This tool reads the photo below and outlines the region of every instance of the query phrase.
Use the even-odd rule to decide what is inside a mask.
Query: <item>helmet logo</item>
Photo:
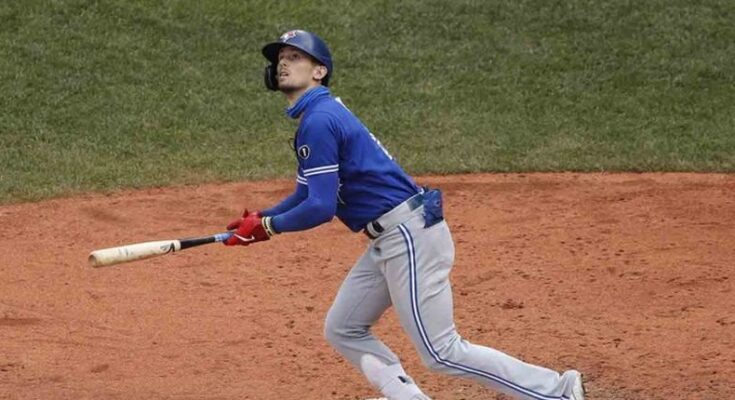
[[[295,37],[296,36],[298,31],[294,30],[284,33],[280,38],[280,42],[285,42]]]

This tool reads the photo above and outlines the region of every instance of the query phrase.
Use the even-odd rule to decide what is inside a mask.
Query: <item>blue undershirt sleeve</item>
[[[308,191],[306,182],[301,183],[300,176],[297,180],[297,184],[294,192],[283,200],[278,204],[270,208],[261,211],[261,216],[273,216],[287,212],[295,207],[308,197]]]
[[[308,178],[308,197],[296,206],[288,211],[272,217],[271,221],[271,225],[276,232],[289,232],[306,230],[332,220],[336,212],[337,204],[337,196],[339,185],[339,178],[336,172],[314,175]]]

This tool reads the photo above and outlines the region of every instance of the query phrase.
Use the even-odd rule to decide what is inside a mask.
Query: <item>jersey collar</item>
[[[291,118],[296,119],[300,117],[310,103],[322,97],[331,95],[329,90],[326,86],[319,85],[308,90],[298,99],[296,103],[291,106],[285,109],[286,114]]]

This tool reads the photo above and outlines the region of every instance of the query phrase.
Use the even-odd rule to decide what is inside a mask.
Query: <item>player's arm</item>
[[[278,204],[270,208],[260,211],[260,216],[273,216],[284,213],[292,209],[301,203],[308,197],[307,180],[300,175],[297,175],[297,182],[295,190],[293,193],[284,199]]]
[[[301,160],[301,165],[308,188],[297,188],[307,193],[306,198],[301,201],[296,193],[275,207],[264,211],[269,215],[258,213],[244,214],[242,218],[228,226],[228,230],[236,230],[231,238],[224,243],[228,245],[248,245],[255,242],[267,240],[276,233],[299,231],[309,229],[331,220],[336,213],[339,184],[338,166],[339,162],[337,137],[327,115],[311,116],[308,121],[304,121],[300,135],[303,139],[297,152]],[[299,174],[298,185],[303,183]]]
[[[293,208],[286,212],[264,218],[266,226],[274,233],[300,231],[312,228],[329,221],[334,217],[337,207],[337,196],[339,188],[339,162],[337,136],[327,115],[313,114],[304,124],[300,134],[300,140],[297,152],[301,165],[301,171],[306,179],[308,190],[308,197]]]
[[[308,178],[308,194],[307,198],[295,207],[284,213],[265,218],[273,233],[289,232],[307,230],[332,220],[335,215],[337,206],[337,195],[339,184],[339,179],[336,171],[329,173],[321,174],[314,176]]]
[[[338,184],[338,174],[334,172],[309,178],[308,196],[296,206],[285,212],[274,216],[264,216],[258,212],[249,213],[245,212],[242,218],[228,225],[227,229],[235,231],[232,237],[225,241],[224,245],[245,245],[266,240],[277,233],[307,230],[332,220],[336,212]]]
[[[297,184],[294,192],[276,205],[270,208],[250,213],[246,208],[242,216],[227,225],[226,229],[230,231],[235,231],[235,236],[224,243],[227,245],[240,244],[244,244],[243,240],[237,237],[247,237],[253,232],[248,232],[247,229],[256,230],[260,233],[259,240],[266,240],[274,233],[266,232],[262,224],[262,219],[269,216],[281,214],[290,210],[302,202],[308,195],[307,182],[305,177],[301,176],[301,171],[297,171]]]

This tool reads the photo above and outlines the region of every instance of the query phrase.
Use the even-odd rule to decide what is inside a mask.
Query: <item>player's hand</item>
[[[260,217],[261,216],[259,211],[250,212],[249,213],[247,209],[245,209],[241,217],[233,221],[227,225],[226,229],[229,231],[235,230],[239,228],[240,226],[249,215],[254,215],[258,217]]]
[[[241,218],[228,225],[228,230],[236,229],[232,236],[223,243],[227,246],[242,245],[246,246],[258,242],[268,240],[272,234],[265,227],[263,223],[263,219],[258,212],[247,213],[247,209]]]

